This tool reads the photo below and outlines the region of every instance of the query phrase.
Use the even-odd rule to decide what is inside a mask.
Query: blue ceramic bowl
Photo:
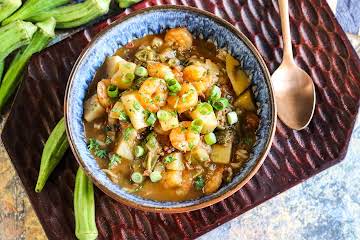
[[[265,158],[270,148],[272,139],[275,131],[276,113],[269,73],[263,60],[258,52],[248,39],[240,32],[227,22],[209,13],[194,8],[179,6],[163,6],[149,8],[135,12],[116,22],[100,33],[82,53],[76,62],[67,85],[65,100],[65,114],[68,136],[73,153],[81,166],[87,174],[99,188],[111,197],[120,202],[133,207],[148,211],[165,212],[181,212],[194,210],[205,207],[220,201],[229,196],[242,187],[258,170]],[[260,124],[257,134],[257,140],[253,148],[249,159],[231,182],[225,185],[213,194],[192,200],[177,202],[161,202],[145,199],[127,192],[117,185],[113,183],[101,169],[88,150],[84,132],[83,115],[83,105],[88,88],[97,70],[103,63],[106,57],[113,55],[117,49],[135,39],[151,34],[161,33],[168,29],[181,26],[185,26],[196,37],[212,41],[220,48],[226,48],[234,57],[240,61],[242,66],[250,76],[256,100],[259,107]]]

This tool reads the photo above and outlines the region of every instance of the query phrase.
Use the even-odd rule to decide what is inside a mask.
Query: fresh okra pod
[[[6,26],[1,27],[0,30],[0,41],[1,45],[0,50],[0,61],[3,61],[10,53],[19,48],[29,43],[34,33],[36,32],[37,28],[36,26],[29,22],[25,22],[20,20],[12,23]]]
[[[134,4],[139,2],[143,0],[118,0],[119,4],[120,9],[121,8],[125,8],[129,7]]]
[[[62,118],[51,133],[46,143],[42,153],[40,169],[35,189],[36,192],[40,192],[43,188],[49,176],[58,164],[62,158],[66,150],[68,149],[69,145],[66,134],[64,118]]]
[[[4,68],[5,63],[4,62],[2,59],[0,62],[0,84],[1,86],[1,81]]]
[[[57,24],[56,28],[66,28],[77,27],[86,23],[98,17],[107,13],[109,9],[110,0],[85,0],[84,2],[68,5],[50,10],[48,11],[44,11],[30,18],[33,21],[41,21],[52,16],[56,19]]]
[[[22,3],[21,0],[0,0],[0,22],[2,21],[13,13],[20,7]]]
[[[98,234],[95,219],[95,206],[93,185],[91,181],[85,174],[81,167],[79,167],[76,176],[74,194],[74,204],[75,226],[75,233],[76,237],[80,240],[93,240],[97,238]]]
[[[38,14],[43,11],[47,11],[62,5],[69,3],[70,0],[27,0],[20,9],[15,12],[14,14],[7,18],[2,22],[2,25],[5,25],[17,20],[25,20],[29,18]]]
[[[54,30],[56,22],[54,18],[50,18],[42,22],[37,23],[38,29],[33,36],[28,46],[24,50],[19,52],[13,60],[4,76],[3,82],[0,87],[0,112],[3,107],[16,88],[20,82],[20,77],[22,73],[24,68],[31,56],[35,53],[40,51],[47,46],[51,39],[53,39],[55,35]]]

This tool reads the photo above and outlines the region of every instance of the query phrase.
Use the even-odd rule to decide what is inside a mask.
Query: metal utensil
[[[283,60],[280,66],[272,75],[272,80],[278,112],[278,117],[289,127],[296,130],[304,129],[311,121],[314,111],[316,99],[315,89],[313,81],[309,75],[295,64],[293,57],[289,19],[288,4],[288,0],[278,0],[281,20],[282,34],[284,46],[283,49]]]

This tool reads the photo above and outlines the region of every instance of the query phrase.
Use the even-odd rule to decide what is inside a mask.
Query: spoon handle
[[[279,7],[281,22],[282,31],[283,45],[283,61],[293,62],[293,54],[291,40],[290,23],[289,21],[288,0],[279,0],[278,3],[279,3]]]

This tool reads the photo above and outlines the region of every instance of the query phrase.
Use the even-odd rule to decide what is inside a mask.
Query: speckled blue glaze
[[[257,163],[259,158],[264,152],[272,133],[274,124],[274,106],[271,104],[272,100],[267,71],[250,49],[247,43],[234,33],[234,30],[229,28],[216,18],[184,8],[169,8],[156,8],[143,11],[112,25],[91,43],[79,58],[74,68],[67,87],[66,101],[66,116],[68,127],[68,133],[73,144],[73,149],[80,159],[83,167],[98,183],[107,187],[107,191],[146,207],[157,208],[180,208],[200,204],[213,199],[236,187],[249,173]],[[117,49],[135,39],[151,34],[161,33],[167,29],[185,25],[194,36],[214,42],[220,48],[226,48],[234,57],[240,61],[242,66],[247,72],[251,78],[257,103],[260,107],[258,112],[261,119],[260,126],[257,132],[257,140],[249,159],[238,174],[234,177],[233,181],[220,189],[214,194],[190,201],[176,202],[160,202],[144,199],[123,190],[117,185],[113,183],[99,167],[96,161],[88,150],[84,134],[83,113],[83,105],[87,90],[97,70],[103,63],[106,57],[113,55]]]

